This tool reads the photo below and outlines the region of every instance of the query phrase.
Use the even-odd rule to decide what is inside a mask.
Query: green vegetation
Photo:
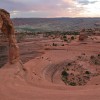
[[[61,32],[69,35],[71,34],[75,35],[73,34],[77,35],[80,33],[76,31],[79,30],[83,28],[88,28],[95,27],[95,23],[98,22],[100,22],[100,18],[15,18],[11,20],[13,21],[15,26],[16,26],[15,28],[19,27],[17,28],[21,29],[19,28],[26,28],[35,29],[30,31],[34,31],[44,32],[51,31],[59,31]]]
[[[17,38],[18,43],[19,42],[25,38],[26,34],[27,33],[18,33]]]
[[[68,37],[65,35],[64,34],[63,39],[66,39]]]
[[[68,79],[69,73],[66,73],[68,72],[64,70],[66,69],[64,69],[61,74],[62,78],[62,81],[66,84],[73,86],[76,86],[76,83],[74,82],[69,81]]]
[[[67,77],[69,75],[65,70],[63,71],[62,72],[62,76]]]
[[[67,78],[69,74],[64,70],[63,70],[61,74],[61,78],[64,83],[67,84]]]
[[[98,54],[98,57],[100,57],[100,54]]]
[[[76,38],[73,36],[71,36],[71,40],[74,40]]]
[[[78,85],[74,82],[70,82],[69,85],[74,86]]]
[[[64,44],[60,45],[63,46],[64,46]]]
[[[85,74],[90,74],[90,72],[88,71],[86,71]]]
[[[96,65],[100,65],[100,54],[94,56],[92,56],[94,55],[90,56],[90,61],[91,63]]]
[[[75,31],[65,31],[67,32],[63,32],[60,34],[67,35],[79,35],[79,32]]]
[[[52,46],[57,46],[57,44],[55,43],[53,43]]]
[[[69,61],[68,66],[71,66],[71,63]]]

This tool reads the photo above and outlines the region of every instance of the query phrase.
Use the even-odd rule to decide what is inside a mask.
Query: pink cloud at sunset
[[[21,0],[23,1],[19,0],[0,0],[0,7],[9,11],[10,11],[11,15],[11,17],[47,17],[45,18],[50,17],[100,17],[99,10],[100,12],[100,0]]]

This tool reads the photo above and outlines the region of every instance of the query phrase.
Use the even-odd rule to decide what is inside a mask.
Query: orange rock
[[[17,42],[15,36],[13,24],[11,20],[10,19],[10,15],[6,10],[2,9],[0,9],[0,30],[8,37],[9,45],[9,62],[12,64],[19,61],[19,48],[17,44]]]

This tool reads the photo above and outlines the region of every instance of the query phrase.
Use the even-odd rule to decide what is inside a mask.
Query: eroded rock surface
[[[8,37],[9,45],[9,62],[12,64],[18,61],[19,61],[19,48],[17,44],[14,32],[14,29],[12,21],[10,19],[10,15],[6,10],[2,9],[0,9],[0,30]]]

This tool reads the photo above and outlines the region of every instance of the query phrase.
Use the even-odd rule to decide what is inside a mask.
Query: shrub
[[[58,45],[54,43],[51,45],[56,46]]]
[[[78,85],[74,82],[70,82],[69,85],[74,86]]]
[[[95,57],[97,56],[91,56],[90,59],[92,63],[96,65],[100,65],[100,61],[99,56]]]
[[[68,63],[68,66],[71,66],[71,63]]]
[[[63,70],[61,74],[62,78],[61,76],[62,81],[66,84],[67,83],[67,79],[69,78],[67,78],[69,74],[64,70],[64,72]]]
[[[100,60],[100,54],[98,54],[97,58]]]
[[[64,44],[60,45],[63,46],[64,46]]]
[[[62,76],[66,76],[66,78],[69,74],[64,70],[63,72],[62,70]]]
[[[68,38],[64,35],[63,38],[64,39]]]
[[[92,56],[89,58],[93,59],[96,57]]]
[[[98,54],[98,57],[100,57],[100,54]]]
[[[76,38],[73,36],[71,36],[71,40],[74,40]]]
[[[88,71],[86,71],[85,74],[90,74],[90,72]]]
[[[68,41],[65,37],[64,40],[64,41]]]
[[[82,53],[82,55],[85,55],[85,53]]]
[[[24,33],[19,33],[17,36],[17,41],[19,42],[23,40],[25,38],[26,34]]]

